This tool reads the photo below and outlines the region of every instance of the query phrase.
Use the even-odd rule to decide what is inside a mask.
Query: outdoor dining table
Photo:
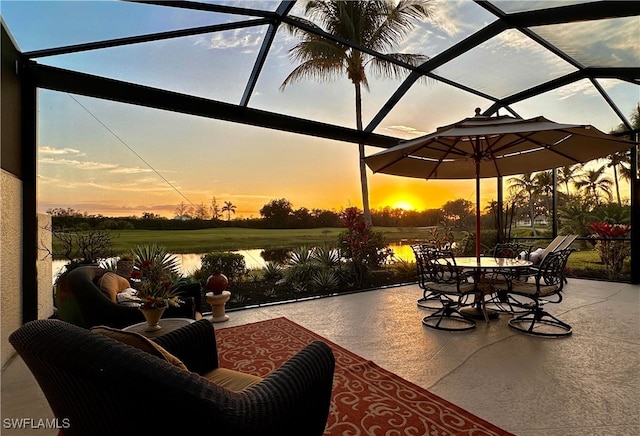
[[[476,298],[472,307],[462,309],[461,312],[470,317],[480,319],[485,319],[485,314],[490,318],[498,318],[498,312],[488,309],[483,310],[482,304],[485,295],[491,294],[495,291],[485,277],[487,274],[496,273],[499,271],[504,271],[513,272],[533,265],[532,261],[514,258],[485,257],[467,256],[461,257],[455,257],[455,262],[456,266],[470,271],[476,285]]]

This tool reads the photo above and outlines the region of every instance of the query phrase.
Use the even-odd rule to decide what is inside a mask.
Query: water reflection
[[[244,257],[247,269],[260,269],[264,267],[267,261],[274,262],[281,262],[285,260],[287,255],[288,249],[270,249],[266,250],[260,249],[253,249],[249,250],[238,250],[232,252],[240,254]],[[180,262],[181,268],[182,275],[189,275],[201,267],[201,257],[205,254],[201,253],[184,253],[175,255]],[[414,261],[414,256],[409,244],[404,244],[394,243],[388,246],[393,250],[396,258],[410,261]],[[53,277],[54,281],[59,273],[63,270],[67,262],[66,260],[53,260],[52,265]]]

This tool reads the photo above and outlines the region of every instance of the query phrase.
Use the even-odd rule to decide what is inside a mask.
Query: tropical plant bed
[[[333,295],[345,294],[375,289],[388,286],[405,284],[415,282],[415,279],[400,276],[389,268],[381,268],[370,273],[370,277],[360,286],[344,286],[328,290],[309,290],[299,289],[283,284],[279,284],[274,280],[245,281],[231,284],[228,289],[231,293],[231,298],[225,307],[230,310],[267,305],[278,303],[302,300]],[[203,312],[210,312],[211,308],[203,300]]]

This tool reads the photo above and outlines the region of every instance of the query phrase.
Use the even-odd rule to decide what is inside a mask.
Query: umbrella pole
[[[475,246],[476,252],[476,257],[478,262],[480,261],[481,247],[481,220],[480,215],[481,217],[480,210],[480,179],[478,176],[476,179],[476,248]]]
[[[479,170],[480,162],[476,159],[476,237],[475,239],[476,245],[475,249],[476,253],[476,258],[478,263],[480,262],[481,246],[481,222],[480,215],[481,217],[480,208],[480,181]]]

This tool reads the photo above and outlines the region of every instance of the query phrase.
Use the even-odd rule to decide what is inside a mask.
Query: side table
[[[147,326],[147,322],[146,321],[128,326],[122,329],[124,331],[130,331],[141,334],[146,337],[150,338],[154,338],[190,324],[194,322],[194,319],[184,318],[162,318],[159,323],[161,327],[161,329],[155,331],[147,332],[145,330]]]

